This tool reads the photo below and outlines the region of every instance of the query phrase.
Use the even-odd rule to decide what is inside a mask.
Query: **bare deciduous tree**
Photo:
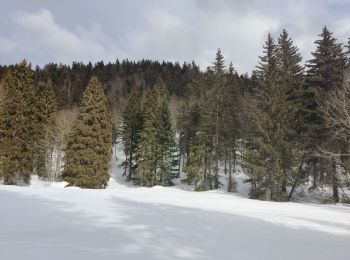
[[[350,138],[350,82],[344,82],[343,86],[331,92],[325,97],[321,98],[320,95],[317,99],[327,127],[331,136],[328,142],[322,146],[319,147],[319,156],[329,160],[332,162],[332,166],[330,179],[333,187],[333,192],[338,193],[338,186],[342,187],[339,177],[339,170],[337,170],[337,161],[346,171],[350,156],[349,150]]]
[[[55,120],[53,129],[51,134],[52,138],[48,138],[48,151],[47,162],[49,166],[48,181],[55,181],[60,180],[63,166],[64,152],[66,145],[66,139],[69,132],[78,113],[78,109],[76,106],[71,109],[66,109],[60,110],[56,112]]]

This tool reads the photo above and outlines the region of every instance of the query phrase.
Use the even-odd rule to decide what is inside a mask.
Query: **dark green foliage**
[[[284,31],[281,36],[279,41],[280,45],[276,46],[270,34],[264,46],[264,56],[260,57],[260,61],[257,72],[259,87],[254,97],[247,99],[246,108],[250,121],[250,129],[246,144],[246,148],[244,156],[244,164],[253,182],[253,188],[250,197],[268,200],[287,200],[286,187],[288,178],[288,174],[291,174],[293,168],[296,149],[295,139],[296,117],[297,107],[294,102],[295,98],[294,95],[297,84],[297,80],[301,73],[297,51],[289,40],[286,32]]]
[[[141,132],[143,128],[143,122],[142,99],[142,93],[139,88],[134,88],[132,91],[123,113],[121,135],[124,148],[124,152],[126,156],[126,160],[122,163],[125,170],[126,178],[129,182],[131,179],[135,179],[135,171],[137,167],[138,155],[138,147],[141,140]]]
[[[52,158],[54,133],[54,113],[57,109],[56,100],[54,91],[51,80],[47,82],[39,82],[36,86],[36,104],[38,113],[37,116],[37,121],[40,125],[37,132],[37,139],[35,155],[35,164],[36,172],[40,178],[46,179],[49,177]]]
[[[343,73],[346,63],[345,55],[343,54],[341,44],[337,43],[336,39],[333,37],[331,32],[325,27],[324,27],[320,35],[321,39],[315,41],[316,47],[316,51],[312,52],[313,58],[307,64],[308,71],[307,72],[307,83],[305,86],[305,96],[304,94],[305,111],[304,115],[306,124],[307,124],[312,134],[319,136],[325,133],[323,126],[322,117],[318,110],[318,106],[316,100],[316,95],[318,94],[322,95],[331,90],[334,90],[343,84]]]
[[[179,133],[179,143],[180,153],[182,157],[183,165],[186,161],[187,155],[191,154],[191,144],[196,136],[197,131],[199,124],[200,112],[200,107],[201,101],[204,90],[200,89],[203,84],[203,78],[196,64],[192,63],[190,66],[192,67],[191,72],[192,72],[189,76],[189,80],[185,87],[184,97],[181,102],[179,106],[177,117],[177,121],[176,125]]]
[[[305,155],[305,139],[308,137],[304,130],[302,119],[303,104],[302,100],[304,81],[304,71],[302,65],[301,67],[302,58],[297,47],[294,45],[293,41],[289,36],[286,30],[283,30],[278,39],[277,54],[278,61],[279,81],[284,95],[286,96],[287,100],[286,106],[290,106],[290,110],[285,127],[285,139],[284,146],[281,147],[282,167],[283,177],[281,190],[284,194],[287,190],[287,186],[293,186],[293,184],[300,174],[297,169],[298,169],[297,164],[302,165]]]
[[[29,184],[30,180],[30,176],[33,171],[33,166],[35,146],[37,142],[37,136],[38,124],[37,120],[38,110],[35,104],[36,99],[35,86],[33,72],[26,62],[27,61],[23,61],[16,65],[10,70],[3,81],[3,85],[5,92],[5,99],[0,108],[0,137],[1,141],[0,146],[0,172],[5,184],[13,184],[18,185]]]
[[[205,81],[201,82],[206,88],[198,97],[194,96],[192,97],[197,103],[193,102],[196,106],[192,105],[192,109],[184,110],[183,115],[179,119],[187,118],[192,119],[195,124],[190,128],[192,135],[184,135],[183,138],[190,144],[187,153],[187,161],[184,169],[188,174],[187,178],[185,182],[195,184],[196,190],[201,190],[216,189],[220,186],[219,173],[220,162],[224,162],[226,175],[228,173],[228,191],[234,191],[235,184],[232,175],[234,168],[236,157],[236,142],[239,136],[239,121],[238,117],[240,108],[239,99],[241,95],[238,76],[231,65],[228,71],[225,69],[223,57],[220,50],[218,50],[215,61],[212,67],[207,71]],[[196,112],[195,117],[191,116]]]
[[[215,164],[213,169],[214,173],[213,180],[214,181],[213,185],[215,189],[219,189],[219,163],[221,156],[221,152],[220,147],[223,142],[221,132],[223,128],[223,102],[225,94],[226,79],[225,74],[225,69],[224,60],[220,48],[216,55],[216,59],[212,67],[213,73],[209,75],[210,85],[213,85],[209,95],[210,108],[213,109],[213,114],[211,115],[212,119],[208,118],[207,119],[209,123],[209,120],[213,120],[213,124],[215,122],[214,128],[215,130],[213,138],[214,146],[214,156]]]
[[[109,179],[109,164],[111,157],[112,126],[108,106],[107,99],[99,82],[96,77],[92,77],[84,93],[78,116],[69,135],[65,158],[65,167],[63,177],[70,185],[85,188],[105,188]]]
[[[308,79],[310,83],[315,85],[319,88],[324,90],[328,90],[333,89],[342,85],[343,81],[343,70],[346,64],[346,58],[344,54],[342,49],[342,45],[333,37],[331,32],[325,27],[324,27],[320,35],[321,39],[315,41],[316,47],[316,51],[312,52],[313,58],[309,61],[308,68]]]
[[[330,151],[333,153],[338,153],[342,145],[335,140],[331,131],[327,129],[324,117],[319,107],[325,102],[330,91],[335,91],[342,86],[344,79],[344,73],[347,63],[346,57],[343,51],[342,47],[332,35],[332,34],[325,26],[320,35],[321,39],[315,41],[316,47],[316,51],[312,53],[313,57],[307,65],[308,69],[307,82],[305,90],[304,102],[306,107],[304,119],[307,125],[309,134],[309,149],[313,151],[314,157],[310,159],[309,163],[313,169],[314,187],[318,186],[318,182],[324,182],[326,174],[333,188],[333,198],[335,202],[339,201],[338,189],[337,164],[334,158],[326,156],[317,156],[320,154],[319,149]]]
[[[177,176],[172,171],[177,164],[177,161],[175,155],[177,149],[175,141],[175,135],[171,125],[171,119],[168,104],[168,98],[164,89],[156,87],[146,92],[143,104],[144,118],[144,126],[141,132],[141,141],[138,148],[139,155],[136,170],[138,181],[140,185],[150,187],[156,185],[168,186],[172,184],[172,179]]]
[[[227,189],[230,193],[236,191],[236,184],[233,178],[234,173],[237,159],[238,145],[238,139],[241,137],[242,121],[241,115],[243,106],[242,101],[243,99],[241,85],[238,75],[235,71],[231,62],[226,77],[227,77],[227,81],[225,85],[225,93],[223,97],[222,106],[223,106],[222,117],[223,124],[221,133],[220,135],[222,139],[222,144],[221,146],[224,163],[224,170],[225,174],[228,174]]]
[[[55,88],[59,108],[66,108],[79,104],[84,90],[89,80],[93,74],[99,79],[108,97],[117,94],[114,92],[119,91],[121,95],[126,96],[131,90],[135,86],[145,89],[150,88],[158,82],[163,82],[171,95],[183,96],[183,91],[192,69],[193,68],[185,63],[182,66],[177,63],[167,62],[161,62],[148,60],[134,61],[124,60],[121,62],[117,61],[113,63],[105,63],[101,61],[94,64],[90,63],[86,64],[79,62],[74,62],[70,65],[66,65],[50,63],[41,68],[37,67],[35,71],[35,77],[37,81],[46,81],[51,79]],[[8,68],[5,66],[4,71]],[[112,108],[114,104],[110,104]]]
[[[195,136],[190,139],[190,152],[187,156],[187,161],[184,170],[188,175],[185,182],[195,184],[195,189],[199,191],[212,189],[220,187],[218,170],[219,172],[220,149],[220,130],[222,126],[222,106],[223,92],[226,79],[224,73],[225,73],[224,62],[220,49],[219,49],[216,55],[216,59],[212,67],[208,69],[205,79],[201,84],[205,84],[206,88],[201,94],[198,106],[199,109],[198,124],[195,129]]]
[[[183,171],[187,173],[187,178],[183,181],[189,184],[194,184],[196,191],[202,191],[209,190],[213,189],[212,162],[212,150],[213,148],[211,139],[207,132],[206,126],[202,124],[197,130],[196,136],[191,143],[191,151],[187,157],[186,165]]]
[[[315,41],[316,47],[316,51],[312,52],[313,58],[307,64],[308,71],[307,72],[307,83],[305,86],[303,100],[305,109],[304,116],[304,120],[310,130],[310,134],[312,138],[321,137],[319,136],[325,134],[323,126],[322,117],[318,110],[318,107],[316,99],[316,95],[318,94],[322,95],[331,90],[333,90],[342,85],[343,81],[343,71],[346,64],[345,54],[343,54],[341,44],[337,43],[336,39],[333,37],[331,32],[325,27],[324,27],[320,35],[321,39]]]

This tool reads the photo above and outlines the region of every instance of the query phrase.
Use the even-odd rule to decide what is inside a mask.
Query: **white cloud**
[[[350,37],[350,19],[348,18],[344,18],[335,22],[334,26],[335,32],[340,38],[340,40],[345,41]]]
[[[230,0],[185,0],[169,1],[155,0],[131,1],[113,0],[107,1],[105,5],[92,1],[87,4],[85,0],[68,1],[61,0],[59,4],[52,1],[35,1],[26,7],[24,0],[13,0],[0,8],[0,62],[13,63],[25,58],[35,64],[43,64],[49,62],[58,62],[69,63],[75,60],[84,62],[100,60],[113,61],[117,58],[141,59],[142,58],[177,61],[181,62],[194,60],[204,68],[213,62],[217,48],[221,48],[228,65],[231,60],[240,73],[250,72],[256,65],[268,32],[276,36],[285,28],[294,39],[304,57],[304,61],[310,59],[310,52],[314,50],[314,42],[326,24],[340,42],[346,42],[350,34],[350,20],[347,15],[350,10],[350,0],[312,0],[308,1],[298,0],[252,0],[248,1]],[[24,8],[23,12],[17,9]],[[64,7],[69,5],[70,9]]]
[[[0,38],[0,54],[6,54],[11,52],[15,49],[16,45],[16,43],[5,38]]]
[[[84,61],[84,62],[101,60],[114,60],[118,57],[125,55],[108,37],[103,31],[100,25],[94,23],[91,28],[87,28],[77,25],[76,32],[64,28],[55,22],[54,18],[50,11],[46,9],[41,9],[37,12],[33,13],[22,11],[17,13],[13,18],[15,29],[14,28],[13,40],[16,44],[16,48],[12,50],[25,54],[27,58],[35,63],[43,63],[49,61],[68,63],[75,61]]]
[[[153,58],[176,61],[189,59],[192,55],[192,51],[195,47],[195,34],[190,30],[190,26],[182,21],[180,17],[166,10],[158,8],[152,9],[147,8],[144,12],[144,28],[130,33],[127,38],[131,50],[137,58]]]
[[[227,60],[235,63],[240,71],[248,71],[254,68],[255,64],[251,61],[256,61],[261,49],[263,43],[269,31],[275,31],[279,26],[279,21],[260,14],[251,12],[238,15],[224,9],[214,12],[210,9],[202,9],[192,14],[192,23],[188,23],[184,18],[167,10],[157,8],[153,9],[147,8],[144,13],[144,28],[130,33],[127,38],[130,46],[130,52],[137,56],[133,58],[155,58],[182,62],[194,60],[200,64],[203,69],[211,65],[218,47],[222,49]]]
[[[252,70],[257,62],[258,56],[261,54],[262,46],[267,36],[268,32],[275,32],[279,26],[279,21],[254,12],[248,12],[240,14],[235,13],[228,10],[222,10],[219,12],[202,12],[200,21],[202,21],[198,35],[198,40],[203,43],[204,49],[205,52],[200,52],[200,56],[201,64],[210,65],[214,58],[217,48],[221,48],[225,57],[228,62],[232,61],[237,69],[241,72],[249,71]]]

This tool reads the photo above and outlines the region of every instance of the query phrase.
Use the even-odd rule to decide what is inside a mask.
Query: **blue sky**
[[[24,58],[35,64],[42,65],[48,62],[56,62],[69,63],[73,61],[94,62],[99,60],[110,61],[126,58],[138,60],[143,58],[184,62],[194,60],[203,68],[211,64],[217,48],[221,48],[228,64],[231,60],[239,72],[250,72],[257,63],[258,57],[262,52],[262,46],[269,31],[276,37],[284,27],[289,31],[306,60],[310,58],[310,53],[314,48],[314,43],[323,26],[327,25],[337,39],[345,43],[350,35],[350,0],[311,0],[307,1],[295,0],[252,0],[248,1],[222,0],[134,0],[124,1],[102,0],[98,1],[80,0],[71,1],[65,0],[56,1],[50,0],[14,0],[2,2],[0,12],[0,64],[15,63]]]

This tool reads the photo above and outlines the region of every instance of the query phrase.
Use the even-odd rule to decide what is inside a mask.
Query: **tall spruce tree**
[[[306,111],[304,116],[304,120],[310,133],[309,146],[313,151],[314,157],[311,162],[313,167],[314,186],[317,186],[319,182],[325,183],[325,178],[328,178],[333,188],[333,198],[335,202],[339,202],[337,167],[337,163],[334,157],[328,158],[325,156],[319,156],[319,146],[326,150],[337,152],[341,146],[333,137],[332,133],[327,128],[323,117],[319,107],[322,103],[323,99],[327,98],[327,93],[333,91],[342,86],[344,78],[344,71],[347,61],[341,45],[332,35],[332,34],[325,26],[320,35],[321,39],[315,41],[316,49],[312,54],[313,58],[307,64],[308,70],[307,81],[304,100]]]
[[[221,132],[223,156],[224,164],[224,171],[225,175],[228,174],[227,187],[228,192],[232,192],[236,190],[236,184],[233,178],[237,158],[238,144],[237,142],[240,137],[241,125],[239,115],[241,111],[242,107],[242,95],[240,87],[240,83],[237,72],[235,71],[232,63],[231,62],[226,76],[227,78],[225,85],[222,103],[222,128]]]
[[[181,102],[178,110],[176,126],[179,133],[179,144],[180,152],[182,160],[182,167],[186,164],[187,160],[187,156],[191,153],[191,144],[196,135],[199,123],[200,109],[200,105],[202,97],[202,93],[201,89],[203,78],[200,71],[198,66],[192,61],[190,73],[189,80],[186,84],[184,91],[183,98]]]
[[[0,145],[0,171],[3,178],[4,184],[13,184],[18,185],[29,184],[30,180],[30,176],[33,171],[33,167],[35,147],[37,141],[37,134],[38,124],[36,116],[38,113],[35,103],[35,84],[32,70],[25,60],[14,66],[8,73],[4,79],[3,84],[6,97],[0,108],[1,113],[0,118],[0,136],[1,140]]]
[[[52,83],[50,80],[46,82],[39,82],[36,86],[36,93],[37,119],[36,119],[41,126],[37,132],[37,140],[35,155],[35,164],[36,172],[38,176],[44,179],[48,179],[50,177],[51,167],[53,153],[54,131],[55,133],[54,124],[54,114],[57,109],[55,94]]]
[[[298,172],[296,165],[299,162],[302,166],[305,155],[305,140],[306,136],[303,130],[301,116],[303,104],[302,103],[301,97],[303,93],[303,87],[304,81],[303,68],[301,65],[302,58],[297,47],[294,44],[287,31],[283,30],[278,39],[277,53],[278,63],[279,83],[283,89],[288,101],[287,105],[293,106],[293,112],[289,116],[289,130],[285,137],[286,139],[285,145],[282,149],[282,168],[283,174],[282,189],[283,193],[287,191],[287,185],[293,186],[297,185],[296,180],[300,178],[300,172]]]
[[[158,106],[158,94],[156,89],[148,89],[145,94],[143,102],[143,111],[144,125],[142,130],[140,134],[142,139],[138,146],[139,154],[136,172],[139,185],[149,187],[156,185],[157,167],[157,151],[157,122],[156,113]]]
[[[222,152],[220,149],[222,141],[221,134],[223,122],[222,118],[223,114],[223,100],[225,93],[224,93],[226,81],[225,72],[224,58],[222,54],[220,48],[217,52],[215,61],[212,68],[213,72],[211,75],[213,76],[212,82],[213,86],[212,93],[213,97],[212,98],[213,102],[212,105],[214,110],[215,128],[214,139],[215,157],[214,176],[213,181],[214,179],[214,189],[218,189],[220,184],[219,177],[219,163],[221,158]]]
[[[101,84],[96,77],[92,77],[84,93],[77,118],[71,131],[68,138],[68,142],[65,157],[65,167],[63,177],[71,186],[77,186],[83,188],[93,188],[91,189],[105,188],[109,179],[109,164],[111,157],[112,128],[107,99],[102,88]]]
[[[184,171],[188,174],[185,182],[195,184],[195,189],[199,191],[212,189],[216,189],[220,186],[219,173],[219,165],[224,153],[223,149],[224,139],[223,131],[224,127],[223,119],[224,109],[224,99],[227,83],[226,71],[224,64],[224,59],[220,49],[217,52],[215,61],[206,73],[206,84],[207,88],[202,95],[201,101],[199,105],[200,111],[198,119],[198,126],[196,130],[196,135],[192,140],[190,145],[191,149]]]
[[[172,184],[172,179],[177,176],[172,171],[177,164],[176,158],[174,156],[176,151],[175,134],[172,127],[167,95],[164,89],[158,87],[154,87],[146,92],[143,104],[144,110],[144,126],[141,132],[142,139],[139,145],[139,154],[136,171],[139,184],[142,186],[150,187],[156,185],[168,186]]]
[[[303,74],[304,70],[301,64],[302,58],[297,47],[294,44],[287,31],[284,29],[280,35],[278,39],[277,54],[279,66],[280,79],[284,85],[285,83],[288,93],[292,99],[297,99],[300,94],[301,88],[303,85],[304,78]]]
[[[136,178],[135,171],[137,167],[138,155],[138,147],[141,140],[141,132],[143,128],[143,122],[142,99],[142,93],[140,89],[134,88],[132,91],[123,113],[122,120],[122,125],[121,134],[124,147],[124,152],[126,156],[126,160],[122,164],[125,170],[126,178],[129,182],[132,179]]]
[[[208,133],[208,129],[203,122],[203,111],[200,114],[200,124],[197,130],[196,136],[191,142],[191,148],[190,152],[187,157],[187,161],[183,171],[187,173],[187,178],[182,181],[189,184],[194,184],[196,191],[202,191],[209,190],[213,189],[212,163],[213,153],[213,146],[212,137],[211,133]]]
[[[250,197],[267,200],[286,200],[287,196],[283,188],[284,177],[283,170],[283,159],[285,150],[288,150],[290,145],[288,136],[292,126],[290,118],[294,117],[294,109],[288,97],[286,90],[285,85],[281,84],[279,69],[279,63],[277,51],[277,47],[270,33],[264,47],[264,56],[260,57],[259,65],[257,68],[258,81],[259,85],[257,91],[256,96],[247,101],[246,107],[250,122],[250,130],[244,155],[244,164],[253,182],[253,188]]]

